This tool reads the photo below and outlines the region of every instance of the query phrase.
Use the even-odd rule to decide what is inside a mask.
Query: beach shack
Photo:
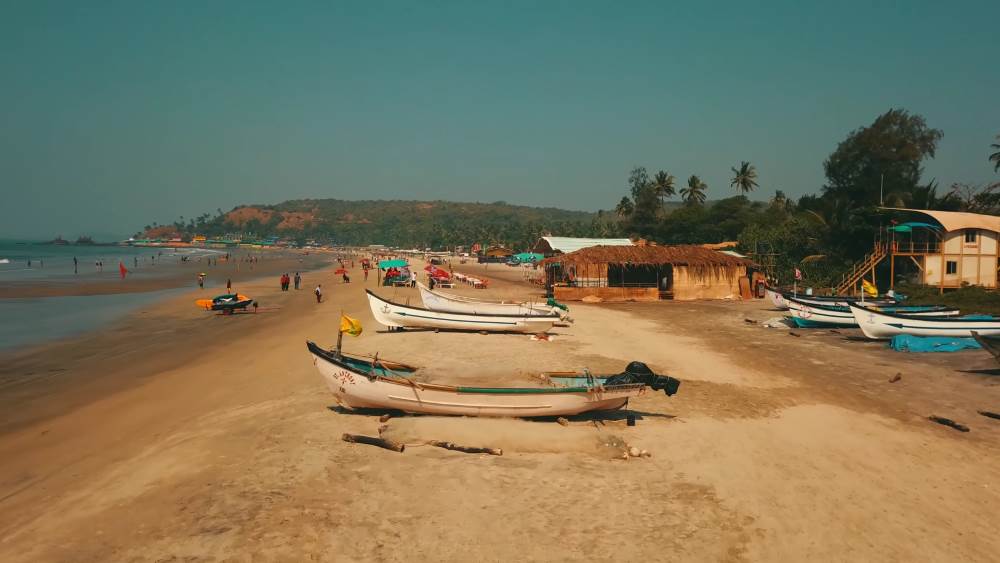
[[[880,281],[876,277],[877,266],[888,261],[888,287],[893,288],[897,277],[902,275],[917,283],[936,287],[943,291],[967,285],[976,285],[988,288],[1000,288],[1000,217],[976,213],[898,208],[881,208],[893,212],[899,219],[880,232],[872,251],[845,273],[835,289],[836,294],[859,294],[863,280],[878,286]]]
[[[546,271],[546,286],[557,301],[576,301],[591,296],[607,301],[652,301],[664,299],[686,300],[739,298],[749,284],[747,269],[753,264],[750,260],[693,245],[663,246],[592,246],[569,253],[546,258],[542,263]]]
[[[911,260],[917,268],[919,282],[945,289],[959,287],[966,284],[997,288],[1000,263],[1000,247],[997,242],[1000,237],[1000,217],[976,213],[903,209],[894,210],[918,216],[921,220],[898,223],[889,229],[892,233],[888,249],[891,270],[895,269],[896,256]]]

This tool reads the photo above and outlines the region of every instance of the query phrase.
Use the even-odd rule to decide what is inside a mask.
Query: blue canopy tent
[[[512,257],[516,262],[523,263],[537,262],[544,259],[544,255],[537,253],[526,252],[517,254]]]
[[[409,266],[405,259],[392,259],[390,260],[383,260],[378,262],[380,278],[379,284],[386,286],[406,282],[408,283],[410,279]],[[383,270],[392,270],[392,268],[399,271],[393,276],[389,276],[387,271],[385,278],[380,275]]]

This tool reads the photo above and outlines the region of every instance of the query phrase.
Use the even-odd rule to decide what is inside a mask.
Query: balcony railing
[[[935,254],[941,252],[941,242],[937,241],[924,241],[920,242],[908,241],[895,241],[891,244],[893,253],[898,254]]]

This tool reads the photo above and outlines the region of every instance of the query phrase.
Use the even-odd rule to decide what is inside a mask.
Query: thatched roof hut
[[[753,263],[749,260],[694,245],[671,246],[598,246],[586,248],[567,254],[548,258],[541,263],[546,266],[547,278],[557,299],[575,300],[591,295],[607,300],[634,300],[728,298],[748,293],[750,285],[747,270]]]

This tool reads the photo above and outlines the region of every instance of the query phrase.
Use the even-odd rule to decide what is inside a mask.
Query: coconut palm
[[[621,201],[618,204],[615,209],[616,214],[620,217],[623,218],[631,215],[634,210],[634,206],[631,200],[627,197],[622,197]]]
[[[681,198],[689,205],[700,205],[704,204],[706,197],[705,191],[709,188],[697,175],[691,175],[686,186],[680,190]]]
[[[1000,143],[994,143],[990,145],[992,149],[996,149],[996,151],[989,156],[989,160],[994,163],[994,168],[995,172],[1000,172]],[[1000,135],[996,135],[996,139],[1000,142]]]
[[[665,199],[671,197],[676,194],[675,181],[675,177],[667,172],[660,170],[654,177],[654,188],[657,196],[663,205]]]
[[[735,174],[731,182],[731,186],[745,194],[749,193],[759,186],[756,181],[757,173],[755,167],[746,161],[742,161],[739,168],[734,167],[730,169]]]

